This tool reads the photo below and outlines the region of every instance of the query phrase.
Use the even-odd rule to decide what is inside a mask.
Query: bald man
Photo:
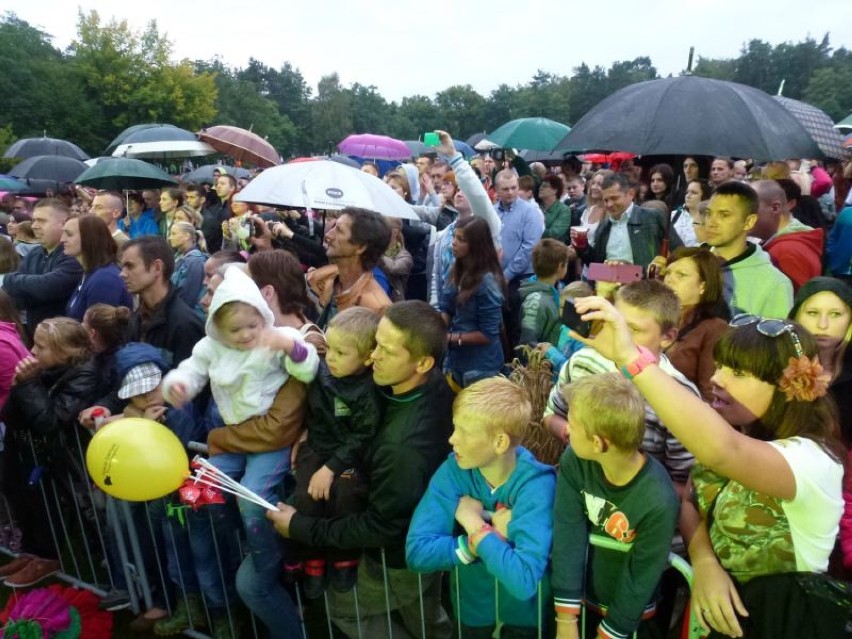
[[[811,278],[821,275],[824,244],[824,230],[811,228],[793,217],[783,188],[774,180],[760,180],[752,184],[759,197],[758,219],[752,231],[753,235],[763,241],[762,247],[769,254],[772,261],[792,282],[795,291]]]
[[[124,216],[124,202],[122,198],[119,194],[112,192],[103,192],[96,195],[92,201],[90,208],[90,212],[98,217],[107,224],[111,234],[119,249],[130,239],[128,235],[118,228],[118,221]]]

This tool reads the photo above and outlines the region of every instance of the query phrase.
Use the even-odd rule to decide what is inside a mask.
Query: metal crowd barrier
[[[165,607],[171,616],[176,601],[189,599],[181,561],[176,562],[177,584],[172,583],[167,570],[164,544],[169,544],[175,556],[180,553],[173,524],[157,527],[164,517],[175,516],[175,511],[164,502],[131,503],[106,496],[93,485],[86,472],[84,446],[80,432],[58,434],[61,448],[66,453],[67,474],[53,472],[49,467],[30,483],[41,497],[41,504],[60,565],[59,579],[102,596],[113,590],[127,590],[131,610],[137,614],[156,605]],[[207,508],[184,518],[185,534],[190,535],[192,526],[204,522],[211,529],[220,587],[226,598],[225,610],[232,639],[258,639],[266,634],[262,624],[251,616],[241,614],[242,603],[230,599],[234,583],[228,583],[223,555],[228,549],[221,548],[212,514]],[[299,588],[295,588],[295,603],[300,619],[299,633],[303,639],[344,636],[334,629],[328,592],[322,598],[311,602],[304,599]],[[381,559],[388,637],[410,637],[410,632],[396,633],[390,601],[389,571],[383,549]],[[213,628],[207,601],[202,589],[201,594],[207,618],[183,633],[186,637],[209,639],[201,627]],[[22,450],[24,466],[41,467],[32,438],[28,434]],[[357,583],[352,592],[353,612],[358,639],[376,639],[364,636]],[[423,592],[423,576],[418,574],[420,625],[420,639],[428,639]],[[552,610],[549,602],[543,602],[541,584],[538,591],[539,604],[538,639],[545,639],[549,634],[541,612]],[[669,564],[681,572],[691,588],[692,572],[687,562],[673,554]],[[234,507],[235,524],[231,541],[242,559],[241,523]],[[689,616],[682,638],[691,639],[701,635],[693,616]],[[458,568],[441,581],[444,588],[452,578],[459,585]],[[607,539],[592,536],[591,544],[609,546]],[[453,634],[463,639],[461,624],[457,623]],[[452,619],[449,597],[442,597],[443,601]],[[9,548],[0,548],[5,554],[13,554]],[[240,623],[245,616],[247,623]]]

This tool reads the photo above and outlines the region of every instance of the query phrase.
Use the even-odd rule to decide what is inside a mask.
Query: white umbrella
[[[356,207],[368,209],[389,217],[415,220],[419,219],[410,206],[392,189],[379,178],[340,163],[328,160],[317,160],[294,163],[273,167],[265,170],[241,190],[234,198],[239,201],[277,206],[303,207],[309,209],[339,210],[348,207]]]
[[[495,148],[499,148],[499,145],[485,138],[476,143],[473,148],[478,151],[487,151]]]
[[[120,144],[111,155],[115,157],[123,157],[139,159],[161,159],[195,157],[205,156],[217,153],[216,149],[204,142],[196,140],[164,140],[162,141],[143,142],[124,144]]]

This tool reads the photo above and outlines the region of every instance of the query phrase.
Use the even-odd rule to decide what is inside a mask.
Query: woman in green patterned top
[[[576,299],[576,307],[584,321],[602,320],[603,328],[596,337],[581,340],[621,367],[669,429],[697,459],[692,478],[697,509],[685,501],[681,525],[695,573],[693,605],[703,626],[730,636],[744,636],[739,617],[761,618],[774,611],[746,610],[737,590],[752,577],[797,572],[825,572],[837,535],[842,506],[843,448],[839,441],[836,409],[826,390],[830,380],[819,365],[817,342],[803,329],[790,321],[762,319],[751,315],[737,315],[714,349],[717,370],[712,378],[713,400],[709,406],[687,391],[659,369],[649,352],[636,349],[627,323],[611,304],[599,297]]]

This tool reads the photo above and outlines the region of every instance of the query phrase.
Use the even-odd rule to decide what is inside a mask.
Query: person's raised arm
[[[458,186],[467,198],[473,215],[477,217],[482,217],[488,224],[497,249],[501,250],[501,232],[502,224],[486,191],[473,169],[460,153],[455,149],[451,136],[446,131],[437,131],[442,142],[437,148],[438,153],[448,162],[455,175]]]
[[[733,428],[707,404],[658,367],[653,364],[646,367],[631,379],[657,414],[660,420],[703,465],[754,490],[780,499],[791,500],[796,497],[796,482],[791,468],[783,456],[772,444],[746,436]],[[572,336],[614,362],[621,370],[636,361],[639,354],[626,321],[613,305],[599,297],[577,298],[575,304],[584,321],[601,320],[603,329],[593,338],[585,338],[572,332]]]

